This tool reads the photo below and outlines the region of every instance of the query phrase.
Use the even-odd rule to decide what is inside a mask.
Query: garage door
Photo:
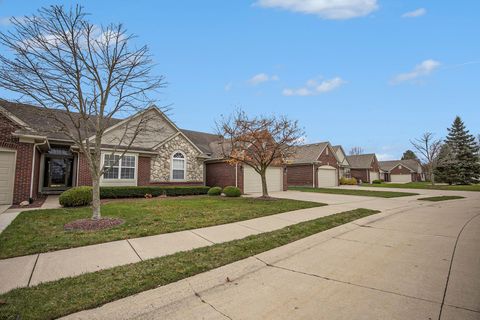
[[[373,180],[377,180],[381,179],[379,177],[379,172],[370,171],[370,182],[372,182]]]
[[[13,186],[14,180],[13,182],[14,175],[15,153],[13,152],[0,151],[0,204],[11,204],[13,196]]]
[[[244,166],[244,193],[257,193],[262,192],[262,188],[261,179],[260,175],[252,168],[248,166]],[[267,183],[268,192],[283,191],[283,168],[279,167],[273,167],[267,169],[266,175]]]
[[[319,167],[317,172],[318,180],[318,187],[332,187],[337,186],[337,169],[333,167],[329,166],[323,166]]]
[[[394,183],[405,183],[412,182],[411,175],[412,174],[392,174],[391,177],[391,182]]]

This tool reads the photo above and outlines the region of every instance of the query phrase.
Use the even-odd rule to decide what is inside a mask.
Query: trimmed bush
[[[352,178],[341,177],[340,182],[341,185],[357,185],[358,182],[357,182],[356,178],[352,177]]]
[[[204,195],[208,193],[209,187],[201,186],[127,186],[123,187],[100,187],[100,196],[102,199],[113,198],[143,198],[147,194],[155,197],[163,195],[168,196],[175,196],[198,195]]]
[[[211,196],[217,196],[221,195],[222,192],[222,188],[218,187],[213,187],[208,190],[208,195]]]
[[[224,193],[226,197],[239,197],[241,194],[241,192],[239,188],[232,186],[228,186],[223,189],[223,193]]]
[[[378,179],[374,180],[371,182],[374,184],[381,184],[382,182],[382,180]]]
[[[89,205],[92,201],[92,187],[88,186],[81,186],[79,187],[75,187],[67,190],[62,193],[59,198],[59,203],[64,207],[71,207],[84,206]]]

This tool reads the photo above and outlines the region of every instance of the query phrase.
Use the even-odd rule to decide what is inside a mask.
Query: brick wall
[[[140,186],[149,185],[150,183],[150,179],[151,161],[150,157],[145,157],[139,156],[138,159],[138,173],[137,184]]]
[[[82,153],[78,153],[78,170],[77,185],[80,186],[91,186],[92,184],[92,180],[89,168],[88,169],[88,165],[87,158]]]
[[[18,138],[13,136],[12,133],[20,127],[2,114],[0,114],[0,147],[15,150],[17,151],[16,157],[15,172],[13,196],[13,204],[17,204],[23,201],[28,201],[30,197],[30,188],[33,151],[33,144],[27,143],[21,143]]]
[[[412,172],[404,166],[402,165],[400,170],[399,166],[397,166],[390,171],[390,174],[409,174]]]
[[[216,186],[222,187],[229,186],[235,186],[235,167],[225,162],[214,162],[205,164],[206,168],[206,185],[211,187]],[[241,190],[243,190],[243,170],[239,167],[238,169],[239,177],[242,176],[241,187],[240,182],[238,179],[237,181]]]
[[[327,147],[320,155],[317,160],[318,161],[322,164],[320,165],[328,165],[333,167],[338,168],[338,163],[336,157],[335,159],[334,151]]]
[[[302,165],[289,165],[287,168],[287,177],[286,182],[288,186],[307,186],[311,187],[313,184],[313,164],[304,164]]]
[[[356,181],[368,182],[369,180],[369,178],[368,169],[351,169],[351,177],[353,177],[358,180]]]
[[[40,170],[41,152],[38,150],[36,150],[35,155],[34,177],[33,191],[32,196],[33,198],[37,198],[38,196],[39,182],[40,184],[39,178],[40,180]]]

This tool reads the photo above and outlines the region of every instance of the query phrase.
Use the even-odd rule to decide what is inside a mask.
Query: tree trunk
[[[432,164],[429,169],[430,171],[430,175],[431,185],[435,185],[435,179],[433,169],[434,171],[433,166]]]
[[[101,161],[99,156],[100,152],[92,158],[93,166],[94,170],[90,170],[96,172],[92,176],[92,219],[97,220],[101,219],[100,186],[100,180],[101,176],[100,172]]]
[[[261,175],[262,189],[262,197],[265,197],[263,198],[269,197],[268,192],[266,178],[266,172],[263,172],[259,175]]]
[[[92,181],[93,184],[92,189],[92,219],[95,220],[99,220],[101,217],[100,196],[100,177],[96,176],[98,177],[93,178]]]

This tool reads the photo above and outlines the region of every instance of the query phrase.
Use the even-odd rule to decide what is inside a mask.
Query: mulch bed
[[[41,195],[30,204],[26,206],[20,206],[19,204],[13,205],[10,206],[10,209],[23,208],[27,209],[28,208],[38,208],[42,206],[45,201],[47,197],[46,195]]]
[[[113,227],[124,223],[124,220],[117,218],[102,218],[97,220],[89,219],[82,219],[71,222],[64,225],[64,229],[67,231],[78,231],[76,230],[85,231],[92,231],[108,229]]]

